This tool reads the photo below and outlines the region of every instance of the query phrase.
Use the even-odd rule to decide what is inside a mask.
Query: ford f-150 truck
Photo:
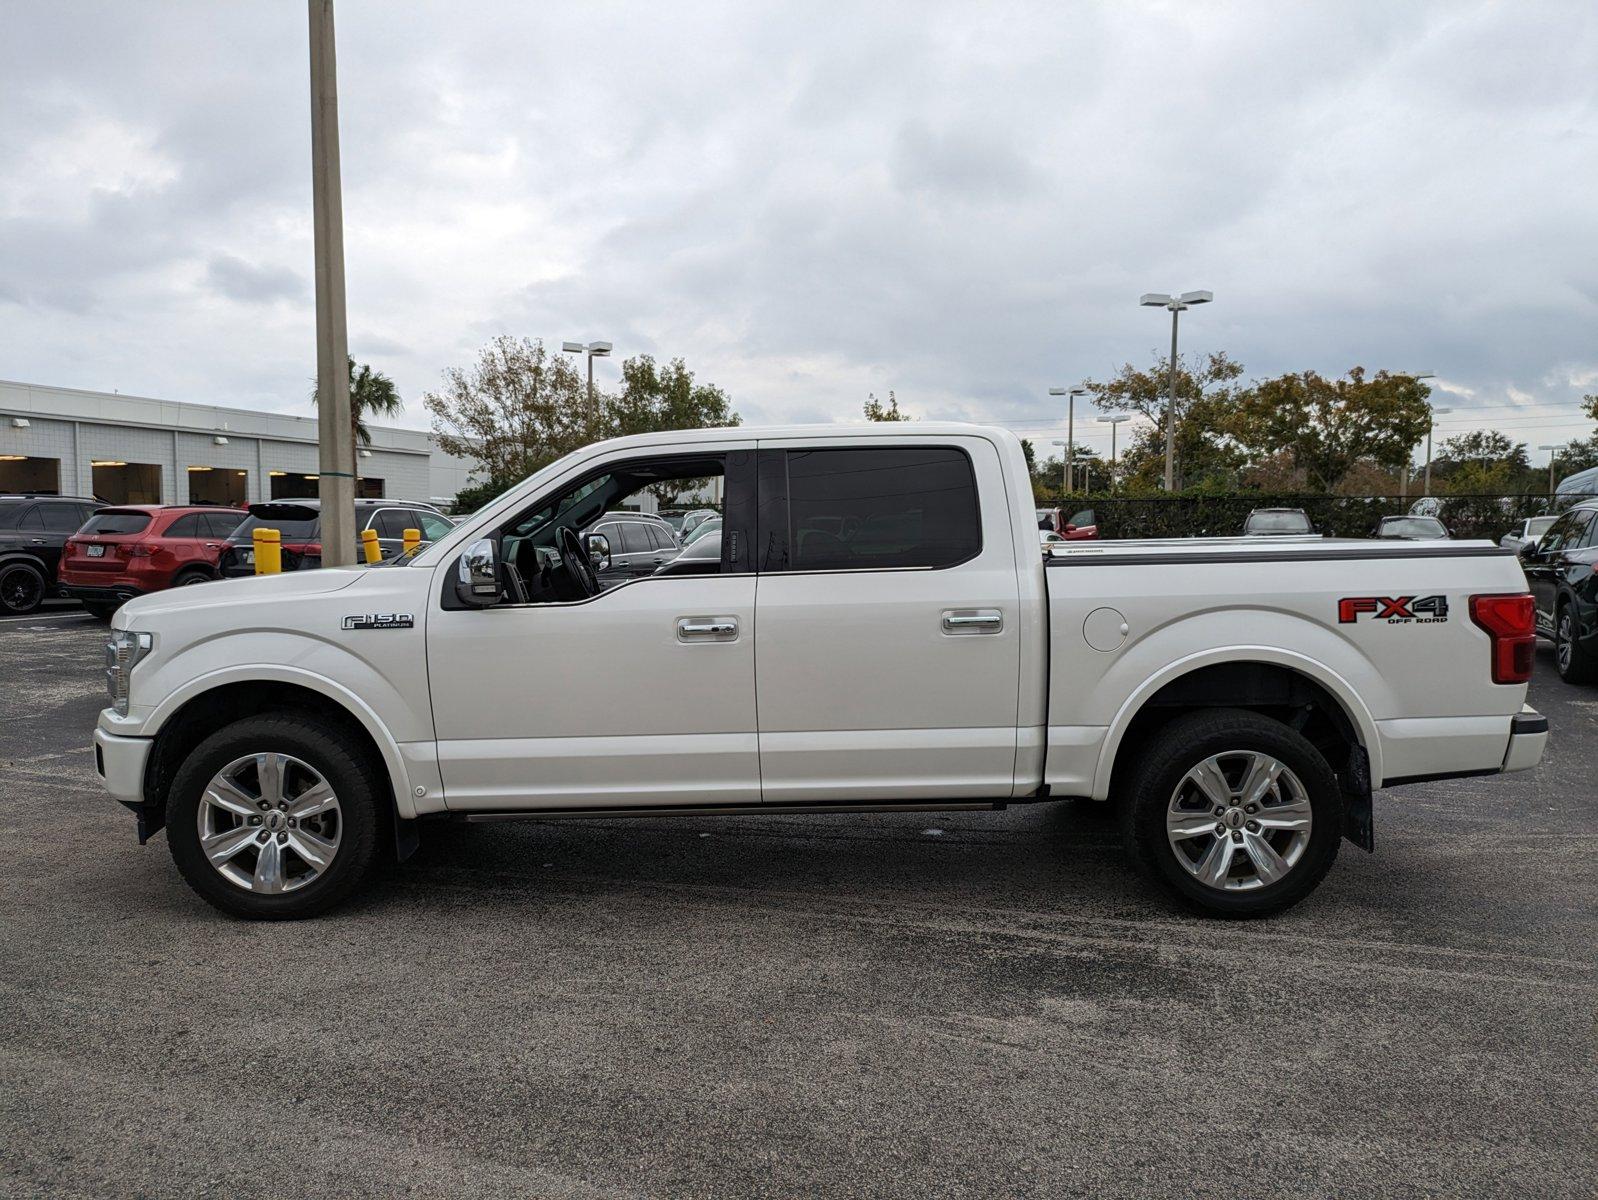
[[[1006,430],[928,422],[905,426],[696,430],[631,437],[592,445],[552,463],[413,556],[376,565],[243,579],[134,599],[117,613],[105,655],[110,696],[94,736],[97,766],[111,794],[136,812],[141,840],[163,827],[180,872],[205,899],[235,915],[275,919],[320,913],[352,892],[381,854],[407,855],[427,821],[561,816],[980,809],[1067,798],[1118,805],[1131,857],[1155,880],[1198,909],[1227,917],[1273,913],[1306,896],[1328,872],[1344,837],[1372,850],[1372,788],[1530,768],[1541,759],[1548,723],[1524,705],[1535,636],[1532,602],[1515,556],[1489,543],[1263,539],[1072,543],[1042,556],[1022,444]],[[720,552],[603,590],[597,578],[618,548],[582,530],[635,495],[718,479],[724,499]]]

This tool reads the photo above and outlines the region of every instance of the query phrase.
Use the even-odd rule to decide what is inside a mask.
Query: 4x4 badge
[[[391,629],[412,628],[414,624],[412,613],[380,613],[378,614],[348,615],[343,618],[342,628],[346,630],[367,629]]]

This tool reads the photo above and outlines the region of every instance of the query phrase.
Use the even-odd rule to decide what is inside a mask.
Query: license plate
[[[253,566],[254,562],[254,555],[253,550],[246,550],[239,553],[239,558],[243,565]]]
[[[87,545],[85,552],[87,557],[99,558],[104,556],[106,546],[98,544]]]

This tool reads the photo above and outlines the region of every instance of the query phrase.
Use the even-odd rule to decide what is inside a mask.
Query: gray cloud
[[[255,265],[233,255],[219,254],[210,259],[206,267],[207,282],[222,296],[245,303],[256,303],[284,299],[303,300],[307,293],[306,281],[300,274],[287,268]]]
[[[1598,379],[1598,213],[1589,200],[1598,181],[1598,15],[1590,4],[1354,3],[1219,6],[896,3],[825,8],[790,3],[593,6],[579,22],[511,1],[407,6],[340,0],[339,57],[350,323],[357,345],[415,398],[494,333],[613,339],[619,351],[677,355],[730,390],[749,419],[850,418],[868,391],[893,387],[912,412],[1046,426],[1058,420],[1045,390],[1159,353],[1168,327],[1134,302],[1141,291],[1211,287],[1218,300],[1184,323],[1185,349],[1227,349],[1254,373],[1354,366],[1434,369],[1452,392],[1444,432],[1498,424],[1535,445],[1584,432],[1574,401]],[[314,354],[305,15],[296,5],[65,3],[12,12],[0,53],[8,93],[0,121],[0,349],[10,374],[36,380],[302,411]]]

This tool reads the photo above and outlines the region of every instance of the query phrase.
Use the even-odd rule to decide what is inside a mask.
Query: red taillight
[[[1491,673],[1493,682],[1499,684],[1526,683],[1531,678],[1535,643],[1535,608],[1531,594],[1473,595],[1469,602],[1470,614],[1474,623],[1487,632],[1491,641]]]
[[[156,552],[155,547],[148,544],[135,543],[126,545],[125,550],[128,557],[153,557]]]

